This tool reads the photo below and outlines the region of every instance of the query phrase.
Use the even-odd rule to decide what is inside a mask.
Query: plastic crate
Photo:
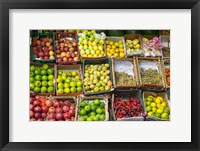
[[[55,40],[54,33],[52,32],[44,33],[40,33],[38,32],[33,35],[35,36],[31,38],[31,43],[30,47],[31,51],[32,61],[35,62],[47,63],[51,63],[55,62],[56,55],[55,50],[54,42]],[[44,37],[51,37],[53,41],[52,42],[54,54],[54,59],[47,59],[49,60],[42,59],[42,60],[38,58],[35,58],[34,55],[33,48],[32,44],[34,39],[39,39]]]

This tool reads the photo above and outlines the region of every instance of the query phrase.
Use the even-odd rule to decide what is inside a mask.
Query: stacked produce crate
[[[30,49],[31,53],[30,60],[30,121],[150,121],[170,121],[170,102],[169,98],[170,90],[170,30],[104,30],[70,30],[50,31],[46,30],[35,32],[30,37]]]

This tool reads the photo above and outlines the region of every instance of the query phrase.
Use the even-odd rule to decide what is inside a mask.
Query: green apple
[[[58,73],[58,75],[62,75],[63,71],[59,70]]]
[[[34,72],[36,69],[37,68],[33,65],[30,66],[30,71]]]
[[[35,76],[35,72],[31,71],[30,73],[30,77],[34,77]]]
[[[42,81],[42,86],[46,87],[47,85],[48,87],[48,82],[46,81]]]
[[[51,80],[52,81],[48,81],[48,86],[53,86],[54,84],[55,83]]]
[[[69,88],[65,88],[64,91],[65,94],[70,93],[70,89]]]
[[[30,83],[30,90],[34,90],[35,86],[34,83]]]
[[[80,81],[76,82],[76,85],[79,87],[83,86],[82,85],[82,83],[83,82]]]
[[[38,93],[40,92],[40,88],[36,86],[34,89],[35,92]]]
[[[47,81],[48,79],[49,78],[45,75],[42,76],[42,81]]]
[[[57,92],[59,94],[63,94],[63,89],[58,89]]]
[[[47,70],[49,68],[48,64],[43,64],[42,68],[45,70]]]
[[[76,88],[75,87],[71,87],[70,90],[72,93],[76,92]]]
[[[76,85],[76,83],[72,81],[71,83],[70,81],[70,86],[73,87],[77,86]]]
[[[62,83],[62,78],[58,77],[60,78],[56,78],[58,79],[56,80],[58,83]]]
[[[64,86],[63,83],[58,83],[58,89],[63,89]]]
[[[46,93],[47,92],[47,88],[43,86],[42,88],[41,86],[41,93]]]
[[[36,69],[35,71],[35,75],[39,75],[41,70],[40,69]]]
[[[49,86],[47,90],[48,93],[53,93],[54,91],[54,87],[53,86]]]
[[[54,78],[54,76],[53,75],[49,75],[48,78],[48,80],[53,80]]]
[[[53,75],[54,72],[53,69],[48,69],[47,71],[48,75]]]
[[[41,85],[41,81],[35,81],[35,83],[34,83],[36,87],[40,87]]]
[[[30,77],[30,83],[33,83],[35,81],[34,77]]]
[[[77,92],[82,92],[82,87],[78,86],[77,88]]]
[[[35,78],[35,80],[40,81],[42,79],[41,75],[36,75]]]
[[[42,69],[40,73],[42,75],[46,75],[47,74],[46,70]]]
[[[64,84],[64,88],[70,88],[70,84],[65,82]]]

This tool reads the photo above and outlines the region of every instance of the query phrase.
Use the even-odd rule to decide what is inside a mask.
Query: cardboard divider
[[[140,86],[142,87],[149,88],[147,87],[152,88],[159,88],[163,89],[165,87],[165,83],[164,78],[162,66],[160,61],[160,57],[153,57],[155,58],[149,57],[137,57],[136,60],[138,68],[136,69],[138,69],[137,73],[138,71]],[[141,74],[140,61],[152,61],[157,63],[158,70],[161,76],[162,81],[162,85],[148,84],[143,83],[142,81]]]
[[[81,81],[83,81],[83,76],[81,70],[82,72],[81,67],[81,65],[79,64],[75,64],[77,65],[57,65],[56,68],[56,74],[55,79],[57,80],[58,74],[58,70],[60,70],[64,72],[66,72],[77,71],[79,76],[81,77]],[[83,95],[83,92],[77,92],[65,94],[58,94],[57,91],[58,90],[57,87],[58,89],[57,85],[57,81],[56,82],[56,86],[55,84],[56,88],[56,95],[59,96],[72,96]],[[82,84],[82,88],[83,90],[83,86]]]
[[[54,82],[53,80],[54,84],[54,92],[52,93],[38,93],[38,95],[43,96],[55,96],[56,88],[55,78],[56,74],[56,64],[52,63],[45,63],[49,65],[49,67],[53,68],[54,72]],[[35,62],[31,62],[30,65],[33,65],[37,67],[35,68],[41,67],[44,65],[41,63]],[[29,82],[30,84],[30,81]]]
[[[86,101],[90,102],[96,100],[94,99],[99,99],[101,103],[103,101],[105,104],[105,120],[103,121],[109,121],[109,117],[108,104],[108,96],[106,95],[99,95],[97,96],[82,96],[84,97],[79,96],[78,107],[79,109],[80,104],[82,101]],[[78,111],[77,113],[77,120],[78,122],[80,117]]]
[[[31,48],[32,61],[35,62],[47,63],[51,63],[55,62],[56,58],[55,45],[55,40],[54,33],[53,32],[43,33],[36,32],[37,37],[32,37],[31,40],[30,50]],[[42,37],[51,37],[53,41],[52,42],[52,43],[54,50],[53,49],[54,54],[54,59],[53,59],[43,60],[45,59],[42,60],[38,58],[39,59],[34,58],[34,55],[32,43],[35,38],[40,39]]]
[[[145,38],[149,39],[150,40],[154,37],[158,37],[159,39],[158,35],[141,35],[141,46],[143,47],[141,47],[143,50],[144,46],[142,39]],[[160,51],[160,53],[161,55],[155,57],[161,57],[163,58],[163,53],[161,48]],[[149,57],[153,57],[155,56],[146,56]],[[145,49],[144,51],[144,57],[145,55]]]
[[[128,54],[126,44],[126,40],[130,40],[139,39],[139,43],[141,47],[140,50],[142,50],[142,42],[141,35],[139,34],[128,34],[124,36],[125,43],[125,47],[126,55],[127,57],[140,56],[144,56],[144,52],[141,54],[136,54],[136,52],[132,53],[133,54]]]
[[[146,108],[146,104],[145,99],[147,96],[152,95],[154,97],[161,96],[167,104],[167,108],[168,106],[170,110],[170,103],[168,99],[168,96],[166,92],[156,92],[148,91],[144,91],[142,95],[144,103],[145,108],[144,106],[145,112],[147,114]],[[149,116],[148,114],[147,119],[161,121],[169,121],[169,119],[164,119],[158,118],[154,116],[150,115]]]
[[[129,58],[121,59],[112,58],[112,67],[113,71],[112,69],[113,74],[112,72],[113,78],[113,84],[114,88],[138,88],[139,86],[139,76],[137,71],[137,67],[136,58],[131,58],[133,59]],[[130,86],[122,85],[117,85],[115,74],[115,67],[114,62],[117,61],[130,61],[133,65],[133,67],[134,77],[133,77],[136,81],[136,85],[128,85]]]

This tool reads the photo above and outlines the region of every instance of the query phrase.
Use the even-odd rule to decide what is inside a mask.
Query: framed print
[[[44,0],[40,1],[9,1],[0,2],[1,14],[1,37],[0,41],[1,51],[1,106],[1,150],[108,150],[112,149],[119,150],[153,150],[157,149],[166,150],[199,150],[199,145],[198,80],[199,64],[198,60],[199,20],[199,1],[150,1],[101,1],[93,2],[87,1],[81,2]]]

